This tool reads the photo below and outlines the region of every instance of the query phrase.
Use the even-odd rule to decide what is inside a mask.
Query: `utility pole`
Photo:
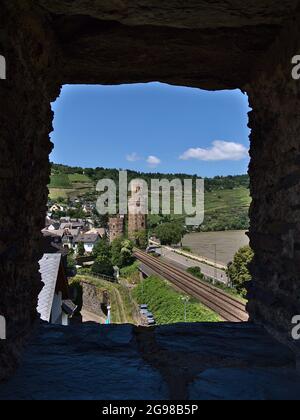
[[[214,274],[214,278],[213,282],[214,286],[216,284],[218,272],[217,271],[217,244],[213,244],[214,246],[214,259],[215,263]]]
[[[140,278],[142,290],[142,298],[144,302],[144,278],[142,272],[140,272]]]
[[[187,320],[187,304],[189,301],[189,297],[187,296],[185,296],[181,298],[184,302],[184,321],[186,324]]]

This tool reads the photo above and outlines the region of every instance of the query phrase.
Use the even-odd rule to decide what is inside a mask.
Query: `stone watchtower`
[[[129,200],[128,205],[128,235],[129,239],[134,240],[135,238],[135,233],[142,231],[146,231],[147,227],[147,217],[148,197],[144,196],[140,186],[137,182],[136,185],[133,182],[131,187],[133,192],[134,192],[134,196]]]
[[[124,234],[124,216],[117,216],[115,217],[109,218],[109,238],[111,244],[115,239],[123,236]]]
[[[140,214],[130,214],[129,212],[128,217],[128,235],[129,239],[134,240],[135,238],[135,233],[143,230],[146,231],[147,227],[147,219],[146,215]]]

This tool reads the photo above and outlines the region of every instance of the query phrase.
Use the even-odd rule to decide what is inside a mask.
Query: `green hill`
[[[55,200],[60,198],[65,199],[70,199],[70,198],[83,196],[86,194],[94,191],[94,183],[88,176],[81,173],[69,173],[61,172],[59,168],[57,169],[53,168],[51,174],[51,180],[49,186],[48,185],[50,199]]]
[[[208,192],[205,195],[205,218],[200,230],[205,231],[241,230],[247,230],[249,227],[249,218],[248,214],[251,201],[249,189],[243,187],[233,189]]]
[[[200,229],[204,231],[237,230],[248,229],[249,222],[248,211],[251,200],[248,187],[249,183],[249,177],[245,175],[238,176],[218,177],[205,179],[205,218],[204,223]],[[97,195],[95,188],[97,181],[104,178],[108,178],[118,182],[119,173],[118,169],[68,167],[70,166],[52,164],[51,181],[49,187],[50,195],[50,199],[54,200],[63,199],[68,199],[76,197],[85,197],[90,200],[96,201]],[[137,178],[143,179],[149,183],[152,178],[156,178],[160,179],[164,178],[171,180],[175,178],[184,179],[195,179],[199,177],[195,175],[177,174],[144,173],[128,171],[128,181]],[[164,219],[170,219],[162,216],[149,216],[150,226],[155,225]],[[171,219],[182,219],[182,217],[176,216],[171,217]]]

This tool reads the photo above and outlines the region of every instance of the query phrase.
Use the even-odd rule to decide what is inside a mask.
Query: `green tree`
[[[85,250],[84,243],[82,242],[80,242],[78,243],[77,252],[80,257],[83,257],[85,254]]]
[[[127,240],[123,238],[116,238],[113,242],[111,248],[111,258],[112,264],[119,267],[120,268],[131,265],[134,261],[133,250],[133,243],[129,240]]]
[[[95,227],[103,228],[107,229],[108,228],[109,220],[109,216],[108,214],[102,215],[99,214],[97,210],[98,209],[94,209],[93,211],[93,215],[95,224]]]
[[[135,238],[136,246],[141,249],[146,249],[148,242],[147,232],[145,230],[141,230],[141,231],[136,232],[134,236]]]
[[[162,245],[168,245],[177,244],[182,240],[183,234],[183,227],[178,223],[165,223],[158,226],[155,231],[156,236],[160,239]]]
[[[67,269],[68,275],[75,275],[76,271],[76,262],[73,254],[71,253],[69,253],[67,257]]]
[[[163,218],[161,215],[155,215],[149,214],[147,220],[147,224],[149,229],[152,230],[154,229],[162,222]]]
[[[109,258],[111,258],[111,248],[109,243],[107,239],[104,238],[98,241],[98,242],[94,247],[93,252],[93,256],[96,258],[100,256],[105,256]]]
[[[111,261],[110,258],[104,255],[102,255],[97,257],[91,271],[93,272],[91,273],[98,275],[102,275],[113,276],[114,274],[114,269]]]
[[[121,268],[132,265],[134,261],[133,250],[133,243],[129,240],[124,240],[122,243],[122,245],[119,262],[119,267]]]
[[[247,294],[246,287],[246,283],[251,280],[251,275],[249,271],[249,265],[253,259],[254,254],[250,246],[245,246],[238,251],[235,255],[233,262],[228,264],[227,274],[231,282],[238,292],[244,296]]]
[[[119,260],[121,252],[122,246],[122,244],[124,240],[124,238],[120,237],[114,240],[111,245],[111,252],[112,264],[116,266],[120,265],[119,264]]]
[[[82,209],[69,209],[66,214],[69,217],[76,219],[84,219],[86,216]]]

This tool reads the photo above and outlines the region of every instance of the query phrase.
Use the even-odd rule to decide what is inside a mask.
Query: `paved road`
[[[179,268],[187,270],[186,268],[200,266],[201,270],[204,275],[225,284],[228,284],[228,278],[226,274],[223,270],[217,269],[208,265],[189,259],[173,252],[166,249],[167,248],[162,248],[162,258],[169,262],[171,262]]]

